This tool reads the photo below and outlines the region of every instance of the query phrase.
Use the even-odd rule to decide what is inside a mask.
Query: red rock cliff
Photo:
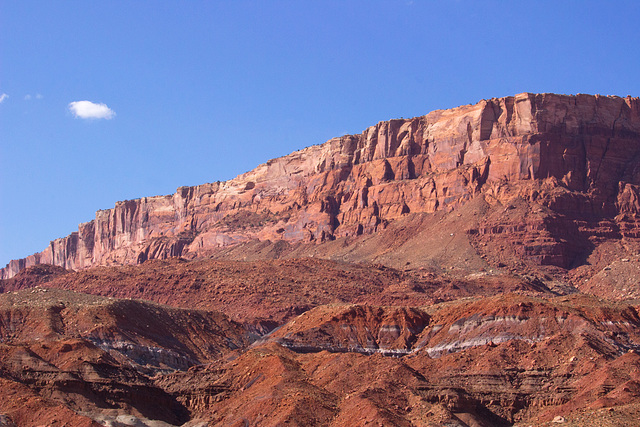
[[[10,263],[0,271],[0,278],[9,278],[25,267],[41,263],[49,263],[73,269],[102,265],[137,263],[147,259],[177,256],[197,256],[214,248],[251,240],[322,241],[338,237],[375,232],[403,215],[454,209],[477,195],[499,199],[504,183],[549,182],[578,196],[571,198],[550,198],[545,202],[560,212],[597,218],[605,216],[623,218],[631,231],[635,230],[635,218],[640,211],[640,99],[608,96],[537,94],[524,93],[511,97],[492,99],[448,110],[438,110],[421,117],[381,122],[358,135],[347,135],[275,159],[229,181],[179,188],[175,194],[118,202],[113,209],[98,211],[94,220],[80,225],[78,231],[66,237],[52,241],[44,251]],[[535,199],[536,190],[526,188]]]

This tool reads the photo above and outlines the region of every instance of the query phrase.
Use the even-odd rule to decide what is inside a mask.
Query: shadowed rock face
[[[90,419],[99,421],[120,418],[156,420],[154,425],[181,425],[189,419],[188,411],[175,397],[153,384],[152,378],[163,373],[185,370],[195,365],[216,360],[238,348],[245,348],[250,341],[244,328],[220,313],[212,311],[178,309],[142,301],[107,298],[59,290],[37,287],[28,290],[0,294],[0,414],[9,413],[12,421],[21,426],[57,425],[149,425],[143,423],[97,424]]]
[[[73,270],[98,265],[130,264],[176,256],[196,257],[220,248],[251,241],[321,242],[343,237],[374,233],[409,214],[454,210],[479,195],[491,203],[505,203],[515,197],[538,203],[554,212],[537,222],[520,224],[519,232],[549,233],[549,240],[536,242],[522,252],[531,262],[567,267],[576,261],[576,249],[564,243],[574,227],[592,230],[610,229],[611,233],[632,238],[640,237],[636,220],[640,207],[639,197],[640,175],[640,100],[636,98],[525,93],[511,97],[492,99],[449,110],[438,110],[421,117],[381,122],[360,134],[340,137],[268,162],[230,181],[179,188],[174,195],[141,198],[117,203],[113,209],[98,211],[94,220],[80,225],[77,232],[53,242],[42,252],[9,263],[0,273],[0,278],[10,278],[24,267],[47,263]],[[500,224],[492,224],[497,227],[472,230],[477,235],[497,234]]]

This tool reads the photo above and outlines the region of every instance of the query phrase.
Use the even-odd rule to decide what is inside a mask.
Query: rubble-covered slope
[[[385,425],[456,426],[545,425],[560,416],[569,425],[627,425],[637,419],[640,402],[640,320],[637,302],[613,302],[581,294],[562,296],[528,290],[421,305],[387,306],[348,303],[320,305],[290,319],[269,333],[259,338],[253,325],[237,323],[214,311],[177,309],[138,301],[101,297],[41,287],[0,294],[0,379],[6,386],[0,390],[0,417],[21,427],[49,424],[170,426],[175,425],[263,425],[348,426],[381,423]]]

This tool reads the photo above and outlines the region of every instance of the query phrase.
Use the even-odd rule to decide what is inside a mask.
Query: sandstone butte
[[[380,122],[357,135],[345,135],[270,161],[229,181],[178,188],[174,195],[147,197],[119,202],[111,209],[98,211],[94,220],[79,225],[78,231],[52,242],[44,251],[11,262],[0,271],[0,278],[10,278],[24,268],[38,264],[52,264],[73,270],[102,265],[136,264],[147,260],[181,256],[189,259],[208,254],[220,248],[258,240],[264,242],[313,243],[378,232],[406,214],[454,210],[480,195],[488,202],[504,202],[515,196],[540,204],[574,223],[595,227],[608,220],[605,229],[631,239],[640,236],[636,219],[640,208],[640,102],[638,98],[609,96],[540,94],[523,93],[512,97],[495,98],[448,110],[437,110],[421,117]],[[576,255],[562,237],[563,222],[544,220],[533,226],[538,234],[546,232],[553,237],[520,249],[522,257],[534,263],[569,267]],[[467,233],[490,234],[496,229],[480,227]]]

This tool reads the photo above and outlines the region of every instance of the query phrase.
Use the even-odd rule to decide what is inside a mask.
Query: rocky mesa
[[[540,214],[526,223],[501,219],[464,230],[481,245],[486,239],[499,239],[506,228],[512,233],[503,243],[519,253],[519,257],[534,265],[572,266],[581,253],[570,233],[622,237],[633,241],[640,236],[638,225],[640,173],[640,99],[628,97],[523,93],[512,97],[496,98],[448,110],[437,110],[418,118],[383,121],[357,135],[345,135],[270,161],[232,180],[180,188],[174,194],[118,202],[113,209],[98,211],[94,220],[80,225],[78,231],[54,241],[42,252],[11,262],[0,271],[0,278],[11,278],[25,267],[47,263],[74,270],[93,266],[132,264],[178,256],[189,258],[210,254],[221,248],[251,242],[315,243],[375,233],[408,216],[451,211],[480,196],[485,203],[506,205],[516,197],[539,209]]]

